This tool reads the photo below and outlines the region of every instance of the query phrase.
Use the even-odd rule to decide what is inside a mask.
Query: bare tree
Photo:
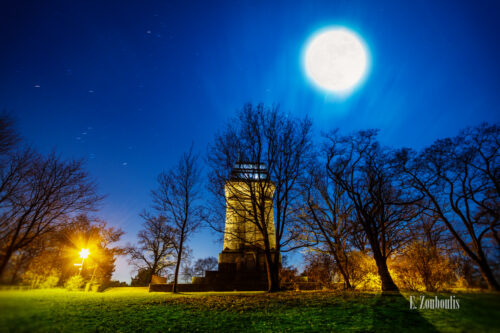
[[[345,137],[339,136],[335,130],[327,135],[326,151],[327,155],[327,172],[329,177],[346,192],[353,207],[356,219],[361,224],[369,242],[377,267],[381,279],[383,291],[398,290],[387,268],[387,259],[392,253],[408,240],[407,227],[420,214],[415,205],[422,199],[404,187],[393,167],[391,162],[393,158],[390,151],[383,149],[376,140],[376,131],[370,130],[360,132],[354,135]]]
[[[131,258],[131,262],[136,266],[138,270],[146,269],[149,274],[149,281],[152,275],[159,275],[165,272],[166,268],[173,266],[176,262],[172,259],[175,251],[175,230],[167,222],[165,216],[152,216],[146,212],[140,215],[144,220],[143,225],[143,229],[138,232],[138,246],[127,246],[127,252]]]
[[[349,201],[346,192],[333,180],[327,174],[325,164],[321,167],[318,160],[310,169],[307,181],[303,183],[303,191],[305,207],[303,213],[298,215],[302,225],[305,229],[305,233],[313,235],[322,248],[326,248],[329,253],[335,260],[336,265],[343,278],[346,289],[354,289],[350,282],[349,269],[350,263],[349,256],[350,246],[349,239],[353,231],[353,225],[351,222],[351,216],[353,212],[353,206]]]
[[[190,277],[196,276],[200,277],[204,275],[206,271],[211,271],[216,270],[218,266],[218,262],[217,258],[213,257],[208,257],[206,258],[201,258],[197,260],[196,261],[192,266],[185,266],[185,269],[183,274],[187,277],[192,278]]]
[[[183,257],[183,252],[186,246],[186,242],[199,225],[202,220],[202,211],[200,203],[200,195],[199,191],[200,183],[200,170],[198,164],[198,156],[193,153],[193,147],[189,151],[183,154],[176,165],[168,171],[161,173],[158,177],[159,188],[152,192],[155,208],[166,220],[166,222],[172,226],[175,237],[174,246],[176,253],[176,262],[172,292],[176,293],[179,271]]]
[[[261,104],[254,107],[248,103],[223,133],[217,134],[214,142],[209,151],[208,159],[211,169],[210,176],[210,189],[219,204],[217,211],[222,213],[214,216],[222,216],[226,208],[235,214],[241,225],[250,224],[254,236],[250,240],[237,233],[227,235],[228,231],[224,229],[223,218],[210,225],[216,230],[225,233],[225,237],[237,238],[255,251],[264,251],[269,292],[280,290],[279,281],[280,253],[295,249],[294,241],[300,237],[299,231],[293,228],[291,222],[294,211],[294,203],[299,199],[298,180],[304,171],[305,160],[310,148],[310,135],[311,123],[309,119],[297,120],[279,111],[278,107],[267,109]],[[237,163],[247,162],[259,168],[255,173],[232,175],[231,172]],[[228,181],[234,176],[236,181]]]
[[[457,137],[438,140],[432,145],[418,154],[408,149],[404,149],[399,152],[400,171],[407,176],[407,182],[428,199],[432,211],[445,225],[464,251],[479,267],[483,277],[490,289],[500,290],[500,286],[495,277],[488,259],[488,236],[496,241],[496,246],[492,249],[498,254],[499,244],[498,228],[500,221],[500,166],[500,127],[496,125],[490,125],[483,124],[477,127],[464,129]]]
[[[31,149],[25,149],[14,152],[10,155],[5,163],[0,169],[0,207],[1,211],[0,220],[0,237],[8,232],[11,220],[7,219],[17,198],[22,198],[24,192],[28,191],[30,185],[26,180],[31,171],[34,162],[42,157]]]
[[[336,269],[334,260],[328,251],[324,251],[318,248],[315,248],[311,251],[307,252],[304,258],[305,260],[304,275],[306,275],[309,282],[313,282],[320,283],[326,287],[330,287],[335,275]]]
[[[0,156],[4,155],[13,150],[13,149],[20,141],[20,137],[14,126],[14,119],[7,113],[4,112],[0,114]]]
[[[193,267],[195,275],[201,276],[205,273],[204,272],[217,269],[218,263],[217,258],[213,257],[209,257],[205,258],[202,258],[197,260],[194,265]]]
[[[0,203],[1,207],[0,220],[0,276],[2,275],[12,255],[15,251],[27,246],[39,237],[51,231],[69,215],[93,210],[102,197],[96,194],[96,186],[84,169],[84,163],[80,160],[63,161],[53,153],[45,157],[29,151],[17,155],[3,171]]]

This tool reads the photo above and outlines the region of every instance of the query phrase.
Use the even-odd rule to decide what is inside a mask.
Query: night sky
[[[381,141],[387,145],[420,148],[441,137],[454,135],[464,126],[500,121],[500,1],[324,1],[226,1],[136,1],[2,1],[0,7],[0,107],[15,116],[19,130],[28,142],[43,152],[55,150],[67,158],[86,158],[88,170],[97,181],[101,192],[107,196],[98,215],[126,232],[123,243],[133,242],[142,222],[138,214],[151,205],[150,192],[156,185],[156,176],[163,169],[169,168],[192,143],[203,154],[214,135],[245,102],[279,103],[284,111],[297,116],[309,115],[313,119],[316,133],[338,127],[346,134],[356,129],[379,128]],[[305,44],[314,33],[328,26],[345,26],[363,38],[369,50],[371,65],[365,81],[349,96],[340,98],[316,89],[305,76],[302,58]],[[194,236],[190,244],[195,258],[218,255],[222,246],[207,229]],[[129,281],[131,269],[124,258],[119,260],[115,278]]]

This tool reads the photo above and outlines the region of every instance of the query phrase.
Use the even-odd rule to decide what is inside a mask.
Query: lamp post
[[[88,249],[83,249],[83,247],[79,253],[79,254],[82,259],[82,263],[81,263],[79,271],[79,274],[80,276],[83,268],[84,260],[88,257],[90,253]]]

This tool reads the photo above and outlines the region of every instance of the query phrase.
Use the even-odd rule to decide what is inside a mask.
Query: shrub
[[[421,242],[412,242],[403,251],[390,265],[391,270],[395,273],[396,280],[395,283],[399,284],[401,288],[413,290],[425,290],[431,292],[439,290],[446,286],[451,284],[455,278],[452,264],[439,248],[427,243]]]
[[[45,272],[37,272],[32,270],[28,270],[23,274],[22,279],[23,284],[28,285],[32,288],[53,288],[57,286],[59,282],[59,275],[58,271],[54,270],[49,271]]]
[[[48,276],[42,283],[40,283],[39,287],[42,288],[48,289],[49,288],[53,288],[57,286],[59,281],[59,277],[54,275],[50,275],[52,276]]]
[[[328,253],[316,251],[311,251],[305,256],[306,266],[303,274],[307,277],[308,282],[312,282],[319,283],[323,286],[329,286],[332,280],[333,275],[335,271],[335,264],[333,259]]]
[[[152,277],[152,272],[148,269],[139,269],[136,276],[132,278],[131,282],[131,286],[135,287],[136,286],[147,286],[150,284]]]
[[[381,290],[381,281],[379,276],[377,267],[375,261],[372,257],[365,253],[358,251],[354,251],[350,253],[348,258],[349,262],[348,268],[350,279],[351,285],[355,288],[367,290]]]
[[[69,278],[65,285],[66,289],[71,290],[78,290],[82,288],[84,286],[85,282],[83,277],[79,275],[72,276],[74,277]]]

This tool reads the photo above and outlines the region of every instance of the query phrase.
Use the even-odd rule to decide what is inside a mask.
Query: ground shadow
[[[396,332],[403,331],[434,332],[438,332],[438,330],[430,323],[415,309],[410,309],[410,303],[400,292],[388,292],[375,296],[372,312],[373,327],[375,331],[391,331]]]

